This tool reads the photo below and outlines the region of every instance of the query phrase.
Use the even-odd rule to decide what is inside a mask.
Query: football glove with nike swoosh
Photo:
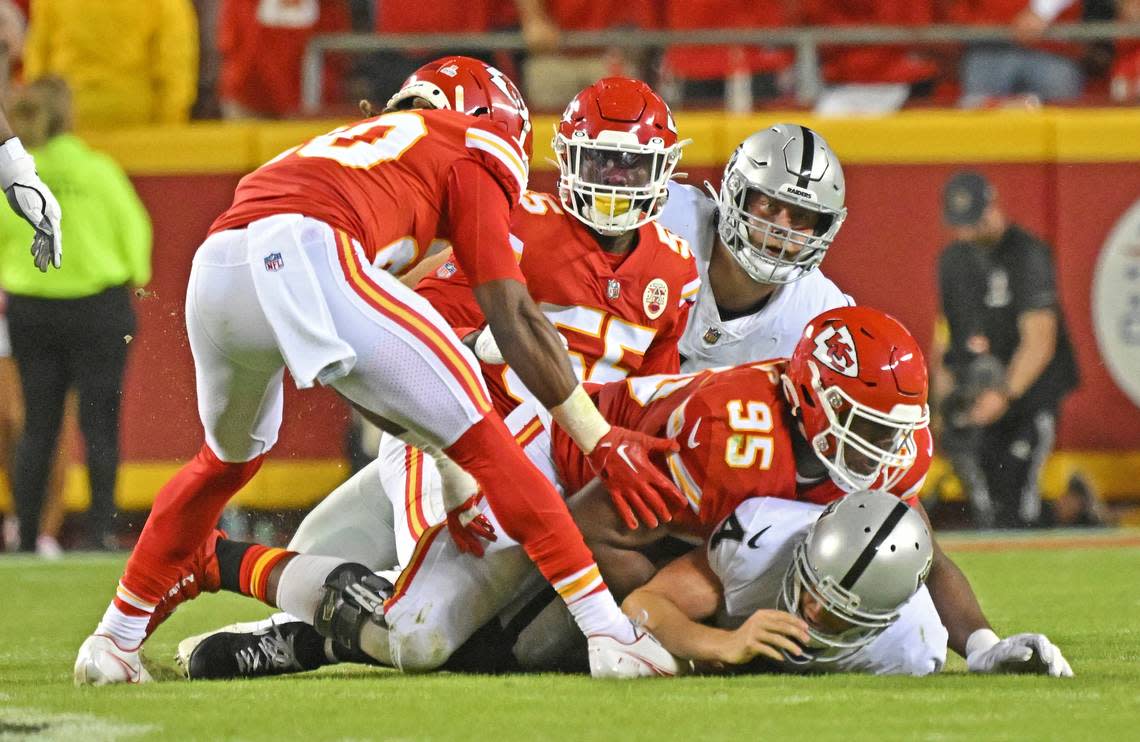
[[[671,521],[674,513],[685,506],[686,500],[674,483],[651,462],[652,454],[668,454],[680,450],[675,440],[657,438],[629,429],[613,426],[586,457],[593,470],[606,485],[610,493],[615,510],[629,529],[636,529],[640,523],[655,529],[660,523]]]

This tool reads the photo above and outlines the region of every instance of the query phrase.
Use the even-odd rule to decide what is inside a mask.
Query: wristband
[[[968,638],[966,644],[966,656],[968,657],[979,651],[983,652],[987,651],[1000,642],[1000,638],[991,629],[983,628],[974,631]]]
[[[34,167],[32,159],[25,149],[18,137],[13,137],[0,144],[0,189],[6,190],[10,188],[20,176],[24,174],[25,167],[30,167],[34,172]]]
[[[585,391],[581,384],[577,384],[565,401],[549,410],[555,422],[566,431],[584,453],[591,454],[598,443],[610,431],[611,426],[602,416],[593,401]]]

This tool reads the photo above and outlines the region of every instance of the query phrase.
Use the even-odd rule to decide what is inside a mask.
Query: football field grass
[[[209,595],[182,608],[147,644],[148,664],[169,681],[135,687],[73,688],[70,674],[75,651],[102,613],[121,569],[123,557],[75,556],[54,564],[21,557],[0,556],[0,740],[219,739],[263,740],[290,739],[688,740],[1045,740],[1066,739],[1111,742],[1140,739],[1140,547],[1135,530],[1089,544],[1065,540],[988,545],[982,541],[950,541],[951,554],[971,578],[999,634],[1031,630],[1046,632],[1064,651],[1077,676],[1069,680],[1027,676],[970,676],[955,655],[942,675],[922,679],[843,676],[798,677],[698,678],[622,682],[553,675],[484,677],[449,675],[407,676],[366,667],[331,668],[304,676],[240,682],[186,682],[174,676],[172,656],[178,639],[237,619],[258,618],[269,611],[234,595]]]

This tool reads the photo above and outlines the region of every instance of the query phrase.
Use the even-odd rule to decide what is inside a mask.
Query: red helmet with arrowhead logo
[[[786,394],[800,420],[804,434],[836,484],[847,491],[873,487],[887,489],[899,481],[916,459],[915,431],[929,425],[927,369],[919,345],[902,324],[889,315],[870,307],[852,306],[828,310],[809,322],[789,361],[783,379]]]

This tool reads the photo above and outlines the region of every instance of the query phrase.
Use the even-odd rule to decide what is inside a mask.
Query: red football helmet
[[[388,101],[386,108],[390,110],[406,107],[406,102],[418,97],[427,101],[434,109],[450,109],[476,116],[486,116],[506,129],[507,133],[518,142],[528,159],[532,156],[533,140],[529,111],[518,89],[505,74],[477,59],[461,56],[448,56],[429,62],[414,72]]]
[[[917,342],[900,322],[883,312],[868,307],[854,306],[829,310],[815,317],[807,326],[788,363],[783,378],[785,392],[811,446],[837,485],[848,492],[872,487],[888,489],[900,481],[917,457],[914,432],[929,425],[927,368]]]
[[[643,81],[614,77],[600,80],[582,91],[568,105],[557,128],[553,144],[560,171],[559,196],[564,207],[578,219],[601,234],[618,235],[657,219],[667,197],[667,185],[680,159],[681,149],[689,140],[678,142],[676,127],[667,104]]]

